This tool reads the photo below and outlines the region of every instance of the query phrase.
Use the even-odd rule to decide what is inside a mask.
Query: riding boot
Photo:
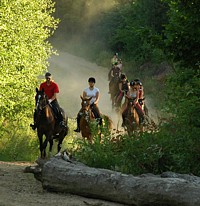
[[[139,124],[144,124],[144,115],[141,115],[139,118]]]
[[[67,128],[67,127],[64,121],[61,121],[59,124],[61,128]]]
[[[30,124],[30,126],[34,131],[37,127],[35,121],[34,124]]]
[[[73,131],[76,132],[80,132],[80,115],[78,113],[77,120],[77,128]]]
[[[31,126],[30,127],[34,130],[37,128],[36,123],[36,111],[34,111],[34,123],[29,125]]]
[[[121,127],[125,127],[125,117],[126,116],[122,115],[122,123]]]

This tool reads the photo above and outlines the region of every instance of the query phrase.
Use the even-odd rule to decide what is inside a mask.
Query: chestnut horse
[[[103,127],[105,122],[106,126],[107,124],[109,131],[112,127],[112,122],[110,118],[108,116],[104,115],[101,114],[102,120],[103,120],[102,125],[103,126],[100,126],[98,121],[96,120],[94,115],[90,107],[90,101],[92,98],[93,97],[88,98],[84,98],[81,96],[80,96],[82,100],[81,105],[82,106],[81,110],[80,127],[80,131],[83,138],[87,138],[87,139],[91,144],[93,140],[93,135],[96,135],[94,134],[93,133],[92,128],[95,127],[97,132],[96,132],[100,137],[101,140],[101,127]]]
[[[60,153],[63,140],[68,133],[68,119],[63,110],[62,111],[64,119],[63,119],[66,125],[66,128],[61,128],[57,122],[50,104],[48,103],[48,99],[44,92],[44,90],[40,91],[36,87],[36,94],[35,98],[36,104],[35,114],[36,116],[37,130],[37,134],[39,139],[40,147],[41,158],[46,158],[46,149],[48,142],[50,143],[49,150],[49,151],[51,155],[53,144],[53,139],[55,139],[58,141],[57,150],[58,154]],[[46,138],[43,142],[43,134]]]
[[[134,103],[134,99],[127,96],[126,97],[128,101],[127,106],[127,117],[126,115],[124,125],[127,129],[128,135],[130,136],[136,131],[139,129],[141,133],[142,132],[144,131],[144,128],[142,124],[140,124],[139,117],[139,116],[136,110]]]

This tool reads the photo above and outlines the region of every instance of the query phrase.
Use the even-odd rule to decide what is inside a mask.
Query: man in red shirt
[[[48,71],[45,75],[46,82],[41,83],[39,90],[41,91],[43,89],[48,98],[48,101],[52,108],[54,113],[56,114],[59,124],[62,127],[66,127],[66,126],[63,120],[63,117],[60,106],[59,105],[57,99],[57,93],[59,93],[59,88],[57,84],[52,80],[52,76]],[[35,118],[36,114],[34,112],[34,124],[31,124],[32,129],[35,130],[37,126],[36,125]]]

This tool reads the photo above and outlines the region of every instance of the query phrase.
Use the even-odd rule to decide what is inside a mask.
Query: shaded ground
[[[0,206],[45,206],[43,205],[53,206],[57,205],[62,206],[120,206],[121,204],[114,203],[100,200],[86,198],[74,195],[67,194],[51,193],[47,192],[42,189],[41,183],[34,178],[33,174],[27,173],[23,173],[24,168],[32,163],[21,163],[17,162],[13,163],[0,162]]]

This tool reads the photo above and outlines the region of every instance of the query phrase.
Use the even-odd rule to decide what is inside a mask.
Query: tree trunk
[[[149,174],[138,176],[128,175],[105,169],[100,169],[92,168],[76,162],[69,162],[56,158],[52,158],[43,165],[41,179],[43,188],[49,191],[69,193],[87,197],[96,198],[136,206],[181,206],[196,206],[200,205],[200,178],[195,176],[175,174],[176,173],[164,173],[160,176]],[[38,174],[38,168],[36,173]],[[28,171],[33,173],[33,171]]]

